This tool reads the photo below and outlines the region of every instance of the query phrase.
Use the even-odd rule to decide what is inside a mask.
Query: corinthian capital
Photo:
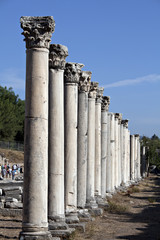
[[[96,98],[97,90],[98,86],[98,82],[91,82],[90,89],[88,97],[91,98]]]
[[[65,68],[65,63],[66,63],[65,59],[68,55],[68,48],[66,46],[58,44],[52,44],[50,45],[49,62],[49,67],[52,68],[56,69],[60,69],[64,70]]]
[[[81,71],[81,69],[84,65],[80,63],[77,63],[67,62],[65,66],[64,77],[65,83],[79,83],[79,79]]]
[[[102,97],[101,110],[104,111],[108,111],[109,110],[110,98],[109,96],[104,96]]]
[[[24,42],[25,40],[26,44],[26,48],[49,48],[49,44],[51,40],[52,33],[54,32],[55,27],[55,23],[53,17],[49,16],[43,17],[28,17],[24,16],[20,18],[21,28],[24,30],[22,34],[25,36]]]
[[[129,120],[127,119],[123,120],[120,122],[122,123],[124,127],[128,128],[128,124]]]
[[[122,114],[120,113],[115,113],[115,119],[118,119],[118,124],[121,124],[122,120]]]
[[[103,87],[99,87],[97,88],[96,101],[97,103],[101,103],[102,101],[102,100],[104,89]]]
[[[92,73],[89,71],[83,71],[80,73],[79,86],[79,91],[82,92],[89,92],[90,88],[91,81],[91,77]]]

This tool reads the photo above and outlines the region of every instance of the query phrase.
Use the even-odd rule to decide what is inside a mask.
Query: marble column
[[[66,63],[64,75],[65,87],[65,102],[64,100],[65,106],[65,200],[66,212],[66,216],[70,215],[73,219],[75,223],[76,219],[78,222],[77,213],[77,145],[78,111],[78,89],[79,79],[81,71],[81,69],[84,65],[76,63]]]
[[[107,125],[107,144],[106,148],[107,152],[106,167],[106,191],[108,194],[112,192],[112,173],[111,168],[112,170],[111,159],[111,133],[110,135],[111,129],[111,113],[108,113],[107,120],[108,124]]]
[[[118,188],[118,185],[119,171],[118,172],[119,168],[118,170],[119,165],[118,146],[119,142],[118,141],[118,123],[119,113],[115,113],[115,160],[114,158],[115,166],[115,171],[114,175],[115,187]]]
[[[65,59],[68,55],[68,50],[65,46],[57,44],[50,44],[49,65],[50,68],[49,73],[49,155],[48,180],[49,184],[48,189],[49,187],[48,196],[48,213],[50,228],[57,222],[58,222],[64,225],[65,220],[64,203],[64,79]]]
[[[111,169],[111,192],[114,192],[115,190],[115,115],[114,113],[110,113],[110,122],[111,120],[110,125],[110,153]]]
[[[131,176],[130,161],[130,132],[127,128],[127,167],[128,165],[127,174],[127,181],[129,185],[131,180]]]
[[[125,164],[125,158],[124,160],[125,155],[124,153],[125,151],[124,146],[125,148],[125,144],[124,139],[125,141],[124,134],[124,127],[123,120],[121,120],[120,131],[121,146],[121,184],[123,187],[125,179],[124,169],[125,171],[125,166],[124,162]]]
[[[87,163],[87,200],[86,207],[97,207],[97,205],[95,201],[95,160],[95,104],[96,94],[98,86],[98,83],[96,82],[91,82],[91,87],[89,92],[88,105],[88,144]]]
[[[101,110],[101,195],[104,200],[106,196],[106,181],[107,165],[106,167],[107,161],[107,133],[108,115],[109,102],[110,98],[108,96],[104,96],[102,97]]]
[[[138,137],[137,141],[138,139],[137,145],[137,149],[138,147],[137,151],[138,153],[137,152],[138,156],[138,160],[137,158],[138,164],[138,180],[141,180],[141,150],[140,141],[140,137],[138,134],[137,139]]]
[[[137,152],[138,146],[138,138],[137,140],[138,135],[136,133],[134,136],[135,141],[134,148],[134,173],[135,181],[139,180],[138,179],[138,150]]]
[[[122,120],[123,128],[123,135],[124,133],[123,138],[123,170],[124,168],[123,172],[124,170],[123,175],[124,173],[123,184],[126,185],[127,185],[128,175],[128,160],[127,156],[128,148],[128,120],[126,119],[127,120]]]
[[[144,146],[142,146],[142,161],[141,174],[144,179],[146,176],[146,147]]]
[[[121,153],[122,149],[121,134],[121,125],[122,115],[120,112],[118,115],[118,187],[120,186],[122,181],[121,178],[122,180],[121,173]]]
[[[98,87],[96,96],[95,109],[95,196],[97,196],[97,200],[98,202],[98,198],[101,197],[101,105],[104,88],[100,87]]]
[[[79,87],[78,104],[78,150],[77,175],[77,191],[78,189],[77,196],[77,206],[80,208],[84,208],[86,203],[86,194],[87,188],[86,190],[87,178],[87,154],[88,126],[88,93],[90,89],[91,73],[92,72],[87,71],[83,71],[80,75]]]
[[[130,137],[130,157],[131,171],[131,181],[134,181],[135,175],[134,177],[134,173],[135,169],[134,170],[135,166],[134,167],[135,163],[134,165],[135,153],[135,137],[136,136],[132,135]]]
[[[48,73],[49,65],[48,67],[49,46],[50,40],[55,27],[53,17],[21,17],[20,21],[22,29],[24,30],[23,35],[25,36],[26,46],[26,85],[25,118],[25,128],[24,173],[23,209],[23,214],[22,231],[20,234],[20,239],[51,239],[51,235],[48,231],[48,157]]]

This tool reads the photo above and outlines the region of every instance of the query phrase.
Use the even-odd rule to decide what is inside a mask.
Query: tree
[[[23,139],[24,131],[24,106],[25,102],[20,99],[19,99],[18,95],[15,95],[14,90],[13,92],[12,88],[7,89],[7,87],[4,87],[0,86],[0,140],[4,140],[11,141],[15,140],[19,141]]]
[[[142,139],[142,144],[147,147],[147,152],[146,154],[149,161],[150,165],[156,165],[159,169],[160,167],[160,139],[155,134],[150,138],[143,136]]]

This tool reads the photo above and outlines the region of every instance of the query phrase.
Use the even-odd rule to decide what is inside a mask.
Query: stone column
[[[86,207],[97,207],[97,205],[95,202],[95,194],[94,196],[95,190],[95,104],[96,94],[98,86],[98,83],[96,82],[91,82],[91,86],[89,94],[88,105],[88,145],[87,164],[87,200]]]
[[[49,209],[48,213],[50,224],[50,229],[52,229],[52,225],[56,225],[55,222],[58,222],[64,225],[65,220],[64,203],[64,79],[65,59],[68,55],[68,50],[65,46],[57,44],[50,44],[49,65],[50,69],[49,76],[49,169],[48,167],[49,187],[48,199]]]
[[[111,178],[112,174],[111,169],[112,169],[111,160],[111,133],[110,135],[111,129],[111,113],[108,113],[107,122],[108,120],[107,129],[107,147],[106,145],[107,153],[106,168],[106,191],[108,194],[112,192],[112,176]]]
[[[122,180],[121,173],[121,153],[122,149],[121,134],[121,125],[122,115],[120,112],[118,115],[118,187],[120,186],[122,181],[121,178]]]
[[[138,135],[134,134],[136,135],[134,135],[135,142],[134,146],[135,144],[134,151],[135,149],[134,154],[134,173],[135,181],[139,180],[138,179],[138,157],[137,148],[138,150],[137,146],[138,148],[137,143],[138,143],[137,138]]]
[[[95,111],[95,196],[97,197],[97,201],[98,203],[98,198],[101,197],[101,105],[104,88],[100,87],[98,87],[96,96]]]
[[[88,130],[88,93],[90,89],[91,74],[92,73],[87,71],[83,71],[80,75],[79,89],[78,102],[78,154],[77,171],[78,169],[77,178],[77,191],[78,189],[77,196],[77,204],[79,208],[84,208],[86,203],[86,197],[87,171],[87,150]]]
[[[67,215],[71,216],[74,221],[78,221],[77,214],[77,131],[78,125],[77,127],[78,119],[78,90],[79,78],[81,70],[81,69],[84,65],[76,63],[66,63],[65,74],[64,72],[65,90],[65,144],[65,197],[66,213],[66,217]]]
[[[115,171],[114,175],[115,187],[118,188],[118,184],[119,172],[118,168],[119,166],[118,146],[119,142],[118,141],[118,123],[119,113],[115,113],[115,160],[114,158],[115,166]]]
[[[144,146],[142,146],[142,161],[141,174],[144,179],[146,176],[146,147]]]
[[[107,161],[107,134],[108,114],[109,102],[110,98],[106,96],[104,96],[102,97],[101,112],[101,195],[104,200],[106,197],[106,181],[107,165],[106,167]]]
[[[54,22],[53,17],[21,17],[21,26],[24,30],[23,35],[25,36],[26,46],[26,87],[25,128],[24,173],[23,209],[23,214],[22,231],[20,234],[20,239],[51,239],[51,235],[48,231],[48,209],[47,205],[48,201],[48,131],[48,68],[49,44],[51,36],[54,31]]]
[[[124,129],[123,120],[121,120],[120,131],[121,146],[121,185],[124,185],[125,178],[124,173],[124,167],[125,169],[124,162],[124,145],[125,147],[124,140]]]
[[[111,119],[110,128],[110,153],[111,169],[111,191],[114,192],[115,190],[115,117],[114,113],[110,113],[110,121]]]
[[[127,181],[129,185],[130,183],[131,177],[130,174],[131,176],[130,171],[130,132],[127,128]]]
[[[138,165],[138,180],[141,180],[141,150],[140,141],[140,137],[138,134],[137,138],[138,142],[137,140],[137,146],[138,150],[137,148],[138,159],[137,157]]]
[[[123,162],[124,160],[123,164],[124,162],[123,166],[124,170],[122,171],[124,171],[123,175],[124,173],[124,177],[123,182],[126,186],[127,184],[128,168],[128,160],[127,156],[128,148],[128,120],[126,119],[127,120],[122,120],[123,128],[123,135],[124,133],[123,138]]]
[[[134,178],[134,174],[135,168],[134,170],[135,165],[134,167],[135,152],[135,139],[134,135],[131,135],[130,138],[130,143],[131,141],[130,148],[130,157],[131,171],[131,181],[134,181],[135,176]]]

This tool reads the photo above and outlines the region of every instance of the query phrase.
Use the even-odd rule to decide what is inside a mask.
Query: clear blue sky
[[[85,64],[84,70],[92,71],[92,81],[98,81],[101,86],[105,86],[104,94],[111,97],[110,111],[122,113],[124,119],[129,119],[129,128],[132,134],[137,133],[151,137],[155,132],[160,138],[160,0],[83,0],[79,1],[73,0],[29,0],[25,1],[21,0],[0,0],[0,33],[1,37],[0,48],[0,85],[10,87],[12,87],[16,94],[19,94],[20,98],[24,100],[25,84],[25,44],[21,35],[20,20],[20,16],[53,16],[56,23],[55,31],[52,37],[52,43],[59,43],[67,46],[69,50],[69,56],[66,61],[79,62]]]

